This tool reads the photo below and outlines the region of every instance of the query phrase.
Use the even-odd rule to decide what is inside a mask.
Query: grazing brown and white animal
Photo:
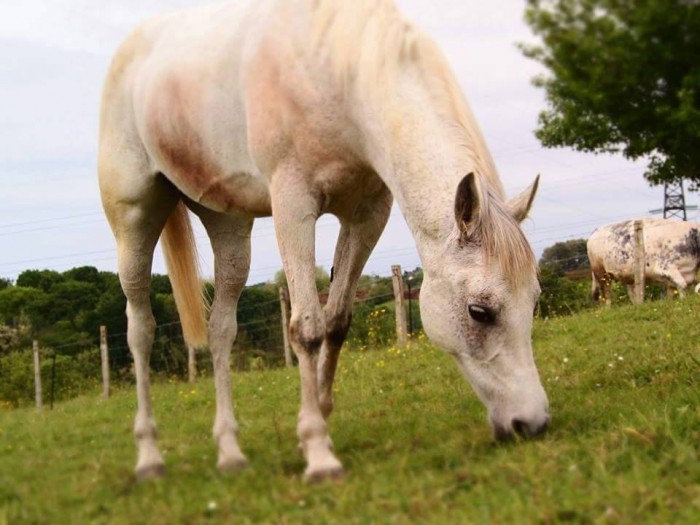
[[[645,256],[645,281],[662,283],[675,287],[680,295],[684,295],[687,288],[697,282],[697,272],[700,267],[700,224],[663,219],[642,219]],[[631,298],[633,293],[634,277],[635,244],[634,221],[626,221],[601,227],[594,231],[587,242],[587,248],[592,274],[592,292],[594,300],[598,300],[601,295],[608,305],[611,301],[610,286],[613,279],[626,284]]]
[[[137,28],[119,49],[109,72],[103,95],[99,155],[99,179],[104,208],[117,241],[120,280],[128,301],[128,342],[135,362],[138,398],[135,432],[138,450],[137,475],[142,478],[164,473],[151,409],[148,362],[155,331],[149,295],[152,253],[161,234],[185,336],[190,345],[206,345],[207,338],[187,209],[200,217],[209,235],[215,256],[215,299],[209,320],[208,343],[213,355],[216,396],[214,436],[219,448],[218,468],[237,469],[247,462],[239,447],[230,394],[229,352],[236,335],[236,305],[249,271],[251,226],[256,217],[272,215],[291,293],[290,337],[301,375],[301,406],[297,429],[310,481],[337,476],[344,472],[332,448],[326,421],[332,409],[332,386],[340,349],[348,330],[358,277],[389,216],[393,195],[414,235],[425,272],[421,301],[422,320],[428,336],[450,353],[485,405],[497,437],[538,435],[549,422],[548,402],[534,362],[531,344],[533,309],[540,291],[534,255],[518,224],[528,214],[537,184],[508,203],[488,150],[448,64],[432,40],[403,20],[390,0],[238,0],[159,17]],[[341,226],[334,262],[335,274],[327,304],[322,309],[315,289],[315,221],[325,212],[338,216]]]

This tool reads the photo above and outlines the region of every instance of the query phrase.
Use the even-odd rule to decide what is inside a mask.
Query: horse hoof
[[[152,479],[158,479],[166,477],[166,468],[164,464],[160,463],[154,464],[139,468],[136,471],[136,478],[137,482],[143,482]]]
[[[247,459],[244,456],[239,458],[232,458],[218,462],[217,469],[221,475],[225,475],[234,474],[241,471],[247,467],[248,463]]]
[[[339,481],[344,478],[345,472],[341,465],[333,466],[315,469],[307,468],[304,477],[305,481],[310,484],[316,484],[328,481]]]

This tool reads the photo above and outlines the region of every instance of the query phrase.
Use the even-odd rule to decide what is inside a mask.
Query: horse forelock
[[[481,244],[488,265],[492,259],[496,261],[506,281],[516,288],[520,287],[528,277],[537,276],[538,270],[535,256],[529,243],[518,223],[512,215],[500,195],[493,190],[488,184],[479,184],[480,198],[480,209],[473,222],[470,226],[470,232]]]

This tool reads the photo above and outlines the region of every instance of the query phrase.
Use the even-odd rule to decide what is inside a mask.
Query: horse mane
[[[353,90],[380,101],[392,96],[390,89],[396,76],[407,66],[413,66],[420,72],[434,105],[446,122],[450,122],[456,139],[465,155],[465,166],[474,165],[480,195],[481,213],[470,229],[480,240],[488,256],[496,256],[505,275],[513,282],[537,270],[535,257],[527,240],[505,204],[504,191],[494,163],[475,118],[445,57],[433,40],[402,17],[392,0],[311,0],[314,28],[314,48],[327,52],[336,77],[346,91]]]

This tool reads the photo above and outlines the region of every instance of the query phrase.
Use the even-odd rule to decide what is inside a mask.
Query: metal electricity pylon
[[[663,218],[678,218],[686,222],[687,218],[683,182],[679,181],[680,182],[664,183],[664,199]]]

